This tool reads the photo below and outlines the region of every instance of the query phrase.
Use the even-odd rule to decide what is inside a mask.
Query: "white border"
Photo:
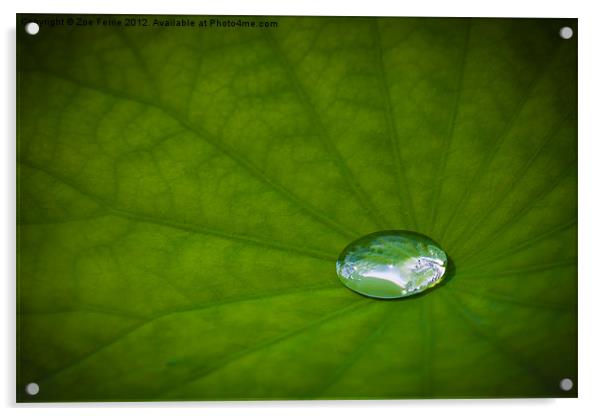
[[[117,416],[127,414],[160,415],[238,414],[244,412],[245,416],[279,414],[305,414],[329,415],[335,412],[357,415],[372,411],[382,414],[409,414],[484,415],[505,415],[510,412],[566,416],[570,414],[601,414],[600,395],[600,358],[602,350],[600,330],[602,276],[599,271],[602,206],[601,201],[602,178],[599,159],[602,154],[601,107],[599,103],[602,91],[599,79],[602,75],[600,23],[602,18],[593,1],[565,0],[530,1],[524,0],[507,0],[498,2],[457,0],[398,2],[391,0],[373,0],[360,2],[321,0],[290,1],[284,0],[227,0],[215,1],[167,0],[152,5],[148,2],[128,3],[122,0],[87,1],[83,0],[30,1],[13,4],[2,3],[1,19],[3,23],[2,84],[5,91],[1,101],[1,125],[5,134],[2,141],[1,190],[2,248],[1,252],[4,268],[3,313],[0,348],[3,361],[0,383],[1,406],[6,408],[6,414],[95,415],[109,414]],[[537,17],[579,17],[579,63],[579,365],[579,399],[535,400],[484,400],[287,402],[241,402],[112,404],[16,405],[14,401],[15,307],[15,121],[14,99],[15,95],[15,16],[16,12],[92,13],[221,14],[358,15]]]

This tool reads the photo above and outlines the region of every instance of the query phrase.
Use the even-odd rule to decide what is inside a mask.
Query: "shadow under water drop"
[[[447,284],[455,277],[456,273],[456,268],[455,263],[452,258],[448,256],[447,265],[445,273],[443,279],[440,284],[439,284],[432,288],[430,289],[434,289],[438,287],[441,287]]]

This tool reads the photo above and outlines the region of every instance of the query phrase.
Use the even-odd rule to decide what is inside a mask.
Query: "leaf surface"
[[[576,110],[576,39],[564,40],[557,35],[561,25],[576,27],[576,20],[538,19],[330,18],[280,17],[273,29],[44,27],[36,37],[18,33],[18,401],[81,401],[469,397],[576,397],[576,389],[564,393],[558,383],[567,376],[577,383]],[[334,265],[339,252],[352,240],[381,229],[409,229],[428,235],[444,248],[453,262],[444,284],[425,294],[395,301],[380,301],[359,296],[338,283]],[[29,381],[40,384],[40,393],[30,398],[23,390]]]

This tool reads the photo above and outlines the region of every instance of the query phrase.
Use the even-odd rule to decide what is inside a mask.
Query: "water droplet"
[[[434,286],[442,281],[447,264],[447,257],[445,253],[436,243],[426,236],[414,232],[398,230],[391,230],[373,233],[360,238],[351,243],[343,250],[338,259],[336,265],[337,274],[344,285],[361,294],[376,298],[398,298],[416,294]]]

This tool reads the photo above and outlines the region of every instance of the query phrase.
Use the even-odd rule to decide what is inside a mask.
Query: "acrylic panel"
[[[236,16],[38,15],[17,14],[17,401],[24,402],[577,397],[577,19]]]

